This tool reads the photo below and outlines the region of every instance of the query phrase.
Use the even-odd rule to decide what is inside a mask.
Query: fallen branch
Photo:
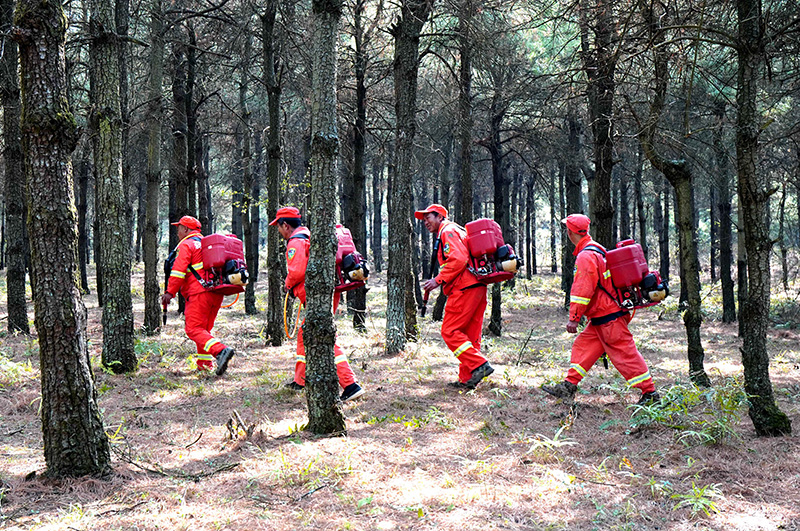
[[[189,448],[195,444],[202,438],[203,434],[202,432],[201,432],[196,439],[192,442],[185,446],[185,448]]]
[[[532,336],[534,330],[535,329],[531,328],[528,336],[518,353],[518,358],[515,366],[519,366],[522,361],[522,355],[528,343]]]
[[[125,507],[118,509],[114,509],[100,513],[96,516],[106,516],[114,514],[117,514],[135,509],[135,508],[148,503],[148,501],[141,501],[129,507]]]
[[[219,473],[233,469],[239,466],[240,462],[224,464],[213,469],[194,474],[185,472],[180,470],[166,468],[156,463],[145,462],[148,466],[141,464],[134,458],[125,454],[121,449],[111,446],[115,453],[124,461],[142,470],[166,477],[184,479],[188,479],[196,482],[204,478],[210,477]]]
[[[327,483],[324,483],[319,486],[305,493],[293,501],[298,502],[304,498],[310,496],[316,492],[326,487],[331,486]]]
[[[21,428],[14,431],[4,434],[0,435],[0,437],[10,437],[24,431],[24,428]]]

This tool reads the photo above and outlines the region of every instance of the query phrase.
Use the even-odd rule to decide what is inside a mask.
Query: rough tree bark
[[[355,123],[353,129],[353,162],[348,184],[345,188],[348,192],[346,199],[348,207],[343,213],[343,224],[350,229],[356,248],[366,254],[367,250],[366,183],[366,160],[365,156],[366,142],[367,86],[366,82],[367,64],[366,46],[369,41],[371,33],[365,30],[364,23],[365,0],[356,0],[353,15],[355,48],[356,108]],[[348,307],[353,313],[353,326],[357,331],[365,332],[366,300],[366,287],[347,292]]]
[[[122,172],[122,119],[120,107],[119,38],[114,31],[116,20],[113,0],[92,0],[90,8],[91,16],[89,23],[90,43],[90,95],[91,107],[89,121],[92,133],[96,184],[96,216],[99,221],[99,230],[96,236],[100,241],[98,266],[103,272],[102,280],[103,302],[102,322],[103,334],[102,364],[117,374],[135,370],[137,364],[134,348],[133,313],[131,293],[131,238],[126,188]]]
[[[6,243],[7,259],[6,283],[7,289],[8,331],[30,334],[25,291],[26,287],[26,261],[25,257],[27,246],[24,226],[26,213],[24,194],[18,192],[25,187],[20,131],[20,96],[18,74],[18,52],[17,43],[7,38],[4,42],[4,49],[0,62],[0,95],[3,107],[3,159],[5,170]],[[0,5],[0,30],[6,33],[11,26],[14,14],[14,0],[1,0]]]
[[[22,105],[21,123],[28,204],[31,211],[28,222],[30,240],[31,276],[36,328],[38,335],[42,390],[41,413],[45,461],[48,475],[58,477],[107,474],[110,470],[109,443],[102,424],[87,347],[87,316],[78,285],[77,244],[78,237],[72,178],[71,154],[77,143],[78,133],[74,118],[67,105],[67,82],[65,72],[65,41],[67,20],[60,2],[53,0],[21,0],[17,7],[15,36],[20,44]]]
[[[335,328],[332,309],[336,247],[335,226],[336,205],[330,198],[335,197],[339,139],[337,125],[336,67],[337,63],[336,45],[343,0],[314,0],[312,4],[314,35],[314,65],[312,79],[311,205],[310,228],[313,237],[306,277],[308,302],[304,333],[307,364],[306,388],[309,411],[308,430],[316,434],[338,434],[346,432],[342,408],[338,396],[338,381],[334,361]]]
[[[276,39],[275,28],[278,0],[268,0],[261,18],[263,51],[263,77],[267,95],[267,105],[269,124],[267,140],[268,166],[267,175],[267,206],[270,219],[274,218],[281,201],[280,194],[280,164],[281,160],[280,129],[280,105],[281,89],[279,59],[276,55]],[[266,326],[267,343],[273,346],[279,346],[283,343],[284,335],[282,320],[282,291],[285,268],[281,251],[280,236],[277,231],[269,230],[267,238],[268,302]]]
[[[384,192],[382,184],[383,164],[383,150],[379,155],[374,157],[372,161],[372,220],[371,243],[373,263],[376,272],[382,272],[382,217]]]
[[[769,357],[766,338],[770,300],[770,256],[772,241],[769,231],[769,197],[775,191],[770,188],[768,172],[757,170],[758,139],[760,130],[757,102],[758,81],[764,61],[764,41],[762,19],[761,0],[737,0],[738,30],[738,73],[736,102],[738,110],[736,137],[736,151],[740,210],[742,215],[747,256],[748,285],[746,298],[741,302],[744,327],[742,353],[746,393],[749,401],[749,415],[759,436],[775,436],[791,434],[791,421],[778,407],[774,399],[769,373]]]
[[[460,201],[453,220],[463,225],[472,220],[473,189],[472,170],[472,129],[473,125],[471,88],[472,84],[472,41],[471,34],[472,18],[474,14],[474,0],[461,0],[458,13],[458,27],[457,31],[460,57],[459,73],[458,126],[458,139],[460,147]]]
[[[416,129],[415,122],[420,31],[432,9],[432,0],[403,0],[400,19],[391,29],[395,42],[394,74],[396,125],[396,172],[392,180],[389,216],[389,238],[387,284],[387,318],[385,351],[387,355],[396,355],[403,351],[406,341],[406,331],[411,324],[407,320],[414,317],[405,310],[408,303],[407,297],[413,297],[411,282],[411,240],[412,154]]]
[[[566,123],[568,138],[567,152],[564,164],[564,176],[563,181],[565,204],[564,216],[575,213],[583,213],[583,202],[581,186],[581,173],[579,165],[581,154],[580,129],[575,109],[570,109],[566,117]],[[565,230],[561,224],[562,242],[562,278],[561,287],[565,294],[564,307],[569,308],[570,292],[573,279],[575,259],[570,246],[566,244]]]
[[[158,333],[161,325],[161,319],[159,275],[161,270],[158,261],[158,210],[161,181],[161,125],[164,114],[162,92],[164,53],[164,35],[161,0],[152,0],[150,18],[149,68],[147,125],[148,143],[147,151],[145,231],[143,237],[144,283],[145,312],[143,329],[146,334],[151,335]]]
[[[657,126],[663,112],[669,78],[668,69],[669,51],[663,44],[665,37],[661,26],[666,15],[643,7],[643,15],[648,25],[651,39],[654,61],[654,92],[650,105],[649,113],[639,133],[639,138],[644,154],[656,170],[662,173],[675,189],[677,208],[676,224],[678,228],[682,275],[686,285],[687,305],[683,318],[687,336],[687,355],[689,363],[689,377],[697,386],[710,387],[710,380],[704,369],[704,351],[700,336],[700,329],[702,322],[698,252],[694,219],[693,175],[685,159],[669,160],[660,154],[655,145],[655,135]]]
[[[638,214],[639,242],[642,248],[646,260],[649,255],[649,251],[647,235],[646,215],[642,190],[643,162],[643,153],[639,145],[637,156],[637,165],[634,174],[634,192],[636,204],[636,209]]]
[[[722,301],[723,307],[722,322],[729,323],[736,321],[736,306],[734,296],[734,282],[732,276],[733,255],[732,250],[731,187],[730,185],[729,160],[725,145],[723,134],[723,126],[725,115],[726,100],[720,98],[714,105],[715,124],[713,135],[713,143],[717,178],[719,223],[720,269],[720,275],[722,290]]]
[[[257,242],[254,242],[252,222],[254,211],[259,208],[257,202],[253,202],[252,195],[254,180],[252,165],[251,132],[251,114],[247,102],[249,90],[250,70],[250,60],[252,45],[252,37],[247,23],[243,29],[245,41],[240,68],[239,93],[239,108],[241,136],[240,166],[242,186],[241,209],[242,239],[244,243],[247,263],[252,263],[256,260],[257,250]],[[258,314],[255,302],[255,279],[251,279],[245,289],[245,314],[254,315]]]
[[[581,59],[588,83],[587,89],[594,144],[594,173],[589,185],[589,215],[592,220],[592,234],[594,239],[606,247],[613,247],[612,223],[614,214],[614,209],[611,203],[611,181],[614,162],[613,155],[613,128],[616,56],[616,43],[617,37],[613,9],[615,2],[611,0],[580,0],[579,22],[581,37]],[[590,43],[590,34],[594,34],[594,41]]]

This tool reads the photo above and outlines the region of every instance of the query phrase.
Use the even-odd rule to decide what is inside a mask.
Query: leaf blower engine
[[[619,305],[627,309],[633,309],[651,306],[659,303],[669,295],[668,283],[662,280],[658,271],[650,271],[641,246],[632,239],[617,242],[617,248],[607,252],[605,256],[608,270],[610,271],[612,281],[617,292]]]

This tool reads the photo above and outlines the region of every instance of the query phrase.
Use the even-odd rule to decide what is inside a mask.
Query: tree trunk
[[[627,179],[623,172],[618,182],[619,186],[619,227],[618,240],[625,240],[633,237],[631,230],[631,217],[629,203],[629,193]]]
[[[401,17],[390,31],[395,39],[394,77],[396,124],[396,171],[392,181],[389,217],[389,247],[387,281],[387,317],[385,351],[387,355],[397,355],[405,349],[406,333],[411,324],[406,321],[410,318],[406,306],[414,302],[407,300],[411,279],[411,224],[410,217],[412,210],[412,160],[416,125],[415,121],[418,71],[419,67],[419,39],[421,30],[432,9],[432,0],[404,0],[401,9]]]
[[[161,181],[161,126],[164,114],[162,92],[164,53],[164,39],[161,0],[152,0],[150,17],[149,76],[148,89],[148,105],[146,122],[148,138],[146,180],[146,196],[145,229],[143,237],[144,285],[145,310],[143,331],[149,335],[157,334],[161,325],[161,319],[159,275],[160,271],[158,260],[158,211]]]
[[[589,187],[589,206],[593,238],[601,244],[609,248],[613,247],[612,223],[614,214],[614,209],[611,203],[611,181],[614,162],[613,157],[613,119],[614,112],[613,101],[615,89],[616,45],[617,38],[613,14],[613,0],[591,0],[595,4],[590,6],[590,0],[580,0],[581,59],[588,82],[587,90],[594,143],[594,174]],[[589,42],[589,34],[594,34],[594,43]]]
[[[353,132],[353,162],[349,185],[350,195],[347,199],[348,208],[343,213],[344,223],[351,231],[356,249],[367,255],[366,207],[366,163],[365,159],[366,137],[366,119],[367,105],[366,70],[367,62],[363,21],[363,17],[366,4],[365,0],[356,0],[353,16],[355,44],[356,114]],[[365,320],[366,312],[366,287],[347,292],[348,307],[353,313],[353,327],[360,332],[366,332]]]
[[[186,148],[187,158],[186,167],[187,199],[187,213],[192,216],[198,217],[197,188],[197,178],[199,161],[198,152],[196,148],[198,135],[198,109],[195,103],[195,99],[197,68],[197,46],[196,33],[192,23],[186,24],[188,43],[186,50],[186,88],[184,101],[186,120]],[[204,234],[209,234],[208,227],[203,226]]]
[[[372,161],[372,222],[371,241],[373,265],[376,272],[382,272],[382,219],[383,201],[384,193],[382,184],[383,164],[383,155],[381,152],[380,156],[375,156]]]
[[[278,0],[267,0],[264,12],[261,17],[262,27],[263,59],[264,68],[263,73],[267,96],[267,106],[269,122],[269,129],[267,139],[268,166],[267,181],[267,201],[269,217],[273,220],[281,201],[280,193],[281,177],[280,166],[282,157],[280,139],[280,109],[281,87],[276,71],[279,67],[279,59],[276,55],[276,43],[275,26]],[[269,230],[267,237],[268,303],[266,326],[266,343],[272,346],[281,346],[284,338],[282,315],[282,292],[285,267],[279,234],[274,230]]]
[[[536,260],[536,228],[537,226],[535,208],[535,196],[534,179],[531,175],[526,184],[527,188],[526,207],[526,224],[525,231],[528,250],[527,255],[526,272],[529,279],[537,273]],[[551,247],[555,247],[554,236],[551,231]],[[552,217],[552,209],[551,211],[551,219]]]
[[[245,42],[240,69],[239,96],[239,108],[241,136],[240,164],[242,187],[241,211],[242,231],[242,239],[244,243],[247,263],[250,264],[256,260],[257,250],[257,245],[254,245],[252,223],[253,210],[258,208],[258,204],[252,201],[253,180],[251,142],[251,116],[247,102],[249,87],[250,70],[249,68],[252,44],[252,36],[246,24],[243,29],[245,34]],[[245,289],[245,314],[250,315],[257,315],[258,311],[255,304],[255,280],[251,279]]]
[[[503,85],[494,85],[494,95],[490,109],[490,117],[489,150],[492,168],[492,173],[494,188],[494,219],[500,227],[503,235],[511,234],[510,223],[509,192],[510,181],[507,177],[507,173],[504,164],[504,156],[500,133],[503,120],[507,109],[502,98],[504,91]],[[491,300],[491,315],[488,330],[496,336],[500,336],[502,332],[502,293],[500,283],[493,285]]]
[[[749,415],[759,436],[791,435],[791,422],[775,403],[769,373],[769,358],[766,339],[770,300],[770,256],[772,241],[769,232],[769,198],[771,194],[768,171],[757,171],[758,136],[760,131],[760,116],[757,110],[758,81],[764,58],[761,0],[737,0],[738,26],[738,76],[736,100],[738,112],[736,134],[736,143],[739,203],[743,222],[747,260],[748,281],[747,296],[742,302],[742,319],[744,326],[742,353],[746,391],[749,404]]]
[[[336,205],[331,199],[336,194],[336,180],[339,145],[336,108],[336,78],[338,30],[342,7],[342,0],[314,0],[312,4],[314,35],[314,64],[312,79],[311,204],[310,229],[314,238],[306,275],[307,299],[307,318],[304,325],[304,333],[307,364],[306,387],[309,416],[308,430],[315,434],[338,434],[347,433],[341,404],[338,398],[338,381],[334,360],[335,328],[332,311],[336,247],[335,226]]]
[[[565,203],[564,218],[571,213],[583,213],[583,203],[581,185],[581,175],[579,164],[581,157],[581,149],[579,125],[576,114],[574,109],[570,109],[566,118],[568,134],[568,144],[566,158],[564,165],[564,193]],[[570,291],[573,280],[575,257],[567,243],[565,229],[562,228],[562,280],[561,287],[565,294],[564,305],[569,308]]]
[[[10,333],[18,332],[30,334],[27,311],[26,290],[26,256],[27,246],[25,230],[26,207],[24,194],[19,192],[24,189],[25,183],[20,132],[20,99],[19,80],[17,75],[18,61],[18,47],[16,42],[10,39],[4,39],[4,48],[0,63],[0,95],[3,107],[3,159],[5,170],[5,232],[7,264],[6,277],[8,321],[7,326]],[[14,0],[1,0],[0,5],[0,27],[5,28],[11,27],[14,15]]]
[[[736,321],[736,308],[734,296],[734,284],[732,276],[733,252],[732,231],[730,177],[728,169],[728,158],[724,146],[722,132],[722,123],[725,111],[725,101],[720,99],[715,107],[715,113],[718,122],[714,130],[714,147],[716,163],[717,185],[719,191],[718,198],[718,207],[720,227],[719,232],[720,264],[720,276],[722,288],[722,299],[723,309],[722,322],[729,323]]]
[[[659,252],[660,268],[659,266],[660,275],[664,281],[668,281],[670,277],[670,246],[669,242],[670,210],[670,186],[667,180],[662,177],[662,194],[661,192],[662,202],[658,207],[659,211],[654,218],[659,239]]]
[[[187,164],[187,121],[185,100],[186,96],[186,79],[185,46],[182,41],[183,37],[180,30],[176,29],[176,41],[173,45],[173,54],[174,68],[172,84],[172,110],[173,114],[172,135],[172,152],[169,168],[170,194],[170,211],[169,222],[176,222],[183,216],[188,214],[188,186],[186,170]],[[174,249],[178,243],[176,231],[170,230],[170,249]]]
[[[81,286],[81,290],[84,295],[90,293],[87,270],[89,262],[89,239],[88,235],[89,229],[87,222],[88,208],[88,192],[91,169],[89,143],[85,141],[81,152],[78,169],[78,198],[76,206],[78,211],[78,226],[79,234],[78,247],[80,270]]]
[[[128,47],[130,12],[130,0],[114,0],[114,12],[116,28],[116,34],[119,38],[117,48],[119,79],[119,100],[121,123],[121,170],[123,187],[125,199],[125,214],[127,222],[128,251],[131,255],[129,259],[129,264],[134,258],[131,245],[135,241],[136,229],[134,211],[134,191],[142,173],[137,172],[134,178],[131,161],[133,157],[130,147],[130,111],[129,107],[130,93],[129,56]]]
[[[669,160],[661,156],[656,149],[654,142],[655,132],[664,107],[668,81],[668,51],[663,45],[664,35],[661,29],[662,15],[652,10],[643,9],[643,14],[649,26],[654,59],[654,84],[655,88],[647,120],[638,135],[644,154],[656,170],[662,173],[675,189],[678,215],[675,222],[678,227],[682,277],[686,286],[687,304],[684,319],[687,337],[687,355],[689,363],[689,377],[696,385],[705,387],[710,386],[710,380],[704,370],[704,353],[700,336],[700,329],[702,322],[698,253],[694,217],[693,176],[685,161],[686,157],[676,160]]]
[[[472,20],[474,12],[473,0],[460,0],[458,12],[458,27],[457,31],[460,57],[459,75],[458,124],[458,136],[460,148],[460,200],[459,207],[455,213],[454,220],[463,225],[472,220],[473,189],[472,174],[472,129],[473,125],[471,89],[472,83],[472,38],[471,34]]]
[[[643,160],[643,154],[640,145],[637,154],[637,165],[634,174],[634,190],[636,205],[636,209],[638,214],[639,242],[642,248],[646,260],[649,255],[649,249],[647,241],[647,232],[646,215],[642,190]]]
[[[718,192],[716,183],[712,182],[709,187],[709,225],[710,247],[709,266],[711,281],[714,282],[717,278],[719,247],[719,231]]]
[[[550,242],[551,264],[551,273],[555,274],[558,270],[558,245],[557,247],[558,236],[562,230],[557,213],[557,204],[556,200],[557,188],[557,167],[554,163],[550,170],[549,196],[550,214]]]
[[[788,281],[788,249],[785,236],[785,208],[787,192],[787,186],[785,180],[782,184],[782,191],[779,209],[779,227],[778,240],[780,248],[781,260],[781,275],[783,287],[785,292],[788,292],[789,288]]]
[[[22,105],[21,121],[28,204],[34,215],[28,217],[31,257],[31,276],[36,328],[38,335],[42,389],[41,412],[45,461],[48,475],[56,477],[72,477],[90,474],[104,475],[110,472],[110,453],[98,406],[87,348],[87,316],[78,285],[77,242],[78,238],[72,179],[71,154],[77,142],[78,132],[74,118],[67,105],[67,80],[65,74],[65,40],[67,19],[59,1],[21,0],[17,9],[15,35],[20,44]]]
[[[99,220],[99,231],[95,236],[100,239],[98,268],[103,270],[103,310],[102,317],[103,337],[102,364],[117,374],[135,370],[137,365],[134,349],[133,316],[131,293],[131,255],[127,193],[122,173],[122,118],[120,110],[120,100],[118,38],[113,31],[115,27],[115,9],[111,0],[92,0],[89,28],[91,39],[89,49],[90,54],[91,110],[89,118],[92,133],[96,182],[96,216]]]

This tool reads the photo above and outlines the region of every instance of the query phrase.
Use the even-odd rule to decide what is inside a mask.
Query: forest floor
[[[263,316],[247,317],[241,303],[220,312],[216,334],[239,352],[222,378],[198,374],[189,365],[194,346],[185,337],[174,303],[161,336],[136,340],[140,368],[133,374],[116,376],[99,369],[102,335],[95,294],[88,295],[90,349],[103,416],[113,451],[113,473],[110,478],[54,481],[41,476],[44,465],[38,408],[41,398],[36,339],[4,335],[0,345],[0,529],[51,530],[371,530],[432,529],[458,531],[481,529],[528,530],[800,530],[800,447],[797,437],[757,438],[745,408],[736,324],[721,324],[718,287],[703,293],[706,317],[701,333],[713,389],[696,389],[688,383],[684,331],[675,296],[657,308],[638,311],[630,326],[666,403],[662,408],[637,408],[638,391],[629,391],[617,371],[596,365],[584,381],[573,405],[544,395],[539,385],[564,378],[573,336],[567,334],[558,277],[547,275],[518,282],[515,291],[504,291],[503,337],[484,336],[484,350],[496,371],[473,392],[456,392],[445,385],[456,378],[456,361],[441,342],[438,323],[421,319],[421,338],[398,357],[383,356],[385,285],[380,276],[371,281],[366,335],[355,333],[345,312],[337,314],[338,338],[367,394],[345,405],[347,437],[315,438],[301,430],[307,419],[306,397],[283,387],[293,373],[295,341],[288,341],[281,347],[264,347]],[[776,292],[769,341],[772,380],[779,406],[791,418],[796,435],[800,429],[800,311],[796,297]],[[143,304],[140,284],[134,289],[137,325],[141,325]]]

